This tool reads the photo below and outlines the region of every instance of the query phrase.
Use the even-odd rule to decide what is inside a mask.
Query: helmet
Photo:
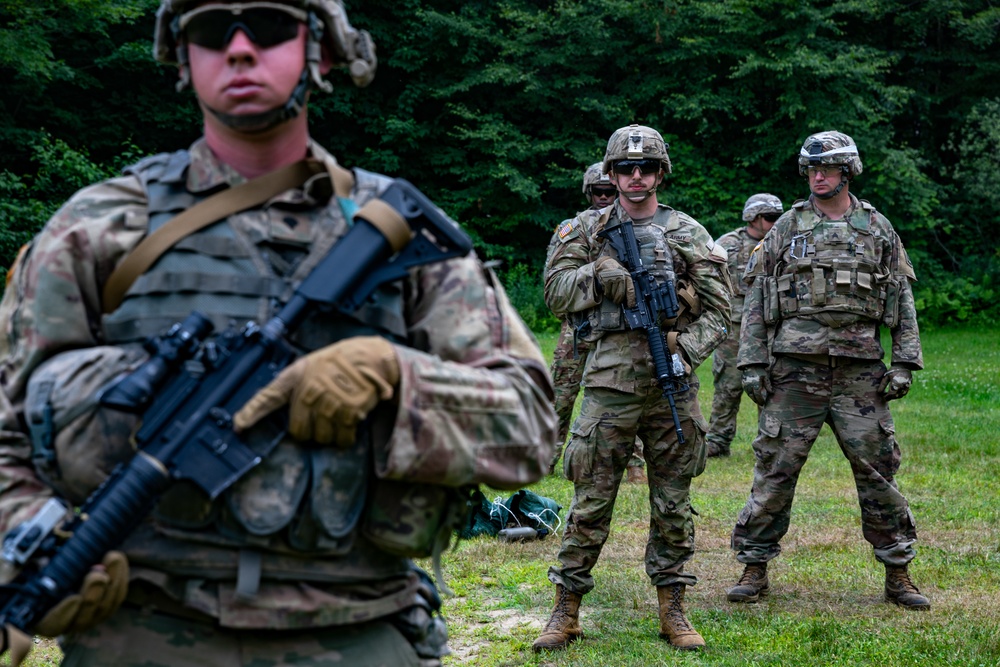
[[[602,163],[598,162],[589,166],[585,172],[583,179],[583,194],[588,195],[590,186],[600,184],[611,186],[611,182],[609,176],[602,171]]]
[[[306,11],[309,16],[309,44],[307,48],[307,65],[313,85],[328,92],[333,89],[329,83],[323,80],[319,70],[320,54],[319,41],[328,48],[329,55],[336,66],[347,66],[354,83],[360,87],[367,86],[374,77],[377,61],[374,44],[368,32],[356,30],[349,22],[340,0],[266,0],[265,4],[290,6]],[[162,0],[156,16],[153,51],[156,59],[163,63],[170,64],[187,63],[186,47],[178,45],[174,25],[177,18],[187,10],[197,4],[197,0]],[[182,89],[191,83],[184,72],[177,88]],[[220,0],[217,4],[237,4]],[[252,0],[246,4],[256,3]]]
[[[776,213],[780,214],[783,212],[782,201],[777,197],[767,193],[759,193],[751,196],[745,203],[742,216],[743,221],[747,222],[751,222],[759,215],[769,213]]]
[[[842,165],[847,167],[850,179],[862,173],[863,167],[858,151],[853,139],[848,135],[834,131],[827,131],[810,135],[805,141],[798,156],[799,174],[805,176],[808,166],[831,165]]]
[[[671,173],[671,164],[668,153],[669,146],[663,139],[659,132],[649,127],[633,124],[615,131],[609,140],[603,162],[603,173],[607,174],[611,171],[612,163],[619,160],[628,159],[656,159],[661,161],[665,173]]]

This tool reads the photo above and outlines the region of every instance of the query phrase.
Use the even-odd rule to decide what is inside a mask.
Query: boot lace
[[[738,582],[738,585],[747,585],[752,586],[758,582],[764,575],[764,569],[759,566],[747,566]]]
[[[693,627],[686,617],[683,611],[681,596],[681,590],[679,586],[671,591],[671,603],[666,615],[673,620],[676,628],[686,631],[693,631]]]
[[[546,626],[545,630],[552,628],[561,628],[568,617],[569,596],[565,589],[561,589],[558,596],[555,607],[549,621]]]
[[[912,593],[919,594],[919,590],[910,578],[907,570],[892,572],[891,578],[897,588],[904,593]]]

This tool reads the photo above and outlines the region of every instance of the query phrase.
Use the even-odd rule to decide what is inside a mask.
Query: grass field
[[[828,427],[824,427],[800,479],[789,532],[781,556],[770,565],[772,596],[755,605],[728,604],[724,593],[742,571],[729,548],[730,530],[749,492],[754,458],[750,445],[755,433],[755,409],[745,398],[731,458],[709,460],[707,471],[693,482],[697,551],[688,568],[701,581],[688,591],[687,615],[709,644],[704,653],[679,653],[657,637],[656,595],[641,564],[649,522],[646,486],[622,485],[611,535],[594,574],[598,587],[584,598],[580,616],[586,637],[565,651],[536,655],[529,648],[551,611],[554,590],[545,573],[557,561],[558,537],[524,544],[506,544],[485,537],[464,542],[444,557],[444,572],[457,597],[446,601],[454,654],[445,663],[489,666],[560,665],[607,667],[622,665],[815,666],[839,665],[996,667],[1000,660],[1000,331],[950,329],[923,334],[926,371],[916,373],[910,396],[891,405],[904,458],[897,480],[917,519],[918,555],[910,569],[916,583],[933,603],[930,613],[908,612],[882,602],[883,569],[862,537],[853,477]],[[562,478],[550,477],[531,488],[569,508],[573,485]],[[712,391],[710,364],[700,367],[704,414],[709,415]],[[556,337],[546,335],[540,341],[549,356]]]
[[[916,517],[919,540],[911,574],[933,604],[930,613],[906,612],[882,602],[883,569],[862,537],[856,495],[849,469],[828,429],[824,428],[800,479],[789,533],[783,543],[783,553],[770,567],[772,595],[757,605],[732,605],[725,601],[725,590],[742,572],[729,549],[729,533],[750,489],[753,461],[750,445],[755,432],[754,406],[745,398],[732,458],[710,459],[706,472],[693,481],[693,503],[696,510],[697,551],[688,569],[700,578],[698,586],[688,590],[687,615],[709,644],[703,653],[678,653],[657,636],[656,595],[644,573],[642,561],[648,523],[647,488],[624,484],[618,500],[612,534],[595,572],[596,590],[585,597],[580,614],[586,637],[565,651],[536,655],[529,647],[550,614],[554,589],[545,576],[559,549],[558,536],[523,544],[509,544],[485,537],[463,542],[443,556],[444,574],[456,596],[445,601],[453,652],[445,665],[601,667],[671,665],[771,667],[873,666],[886,667],[997,667],[1000,659],[1000,331],[954,329],[923,333],[926,370],[917,374],[910,395],[892,406],[904,458],[897,480]],[[552,475],[531,488],[569,508],[573,485]],[[61,654],[51,642],[43,642],[27,661],[28,667],[57,664]],[[708,416],[712,392],[710,364],[701,366],[702,404]],[[540,340],[550,358],[556,337],[547,335]]]

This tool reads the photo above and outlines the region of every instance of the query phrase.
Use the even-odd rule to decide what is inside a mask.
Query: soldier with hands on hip
[[[914,371],[924,367],[911,283],[916,277],[899,237],[886,217],[850,192],[850,185],[863,169],[855,140],[839,131],[824,131],[807,137],[797,157],[799,173],[807,179],[811,196],[792,205],[751,253],[744,279],[750,287],[745,303],[738,362],[745,391],[760,407],[758,435],[753,444],[756,460],[750,497],[740,513],[732,535],[732,547],[745,572],[726,595],[732,602],[753,602],[770,591],[767,563],[781,553],[780,541],[787,531],[797,479],[823,424],[829,424],[853,472],[859,500],[863,535],[885,568],[884,600],[908,609],[929,609],[930,603],[911,581],[907,566],[914,557],[916,533],[913,515],[895,480],[901,457],[888,402],[907,395]],[[886,368],[879,330],[883,325],[890,331],[892,342],[890,366]]]
[[[696,220],[657,202],[656,192],[672,165],[661,133],[646,126],[632,125],[615,131],[608,142],[603,167],[620,193],[613,207],[581,213],[558,229],[558,244],[548,258],[545,281],[545,301],[556,314],[580,313],[586,315],[592,347],[583,376],[583,403],[566,450],[564,468],[575,489],[558,557],[559,563],[547,573],[556,590],[554,610],[540,637],[533,644],[535,650],[564,648],[583,634],[578,620],[581,598],[595,587],[592,572],[609,534],[615,500],[637,435],[643,440],[649,487],[650,525],[645,558],[646,572],[657,591],[661,636],[680,649],[698,649],[706,643],[684,615],[683,603],[685,588],[696,583],[696,577],[683,569],[694,553],[694,531],[690,492],[691,479],[704,471],[706,425],[697,398],[698,380],[693,371],[728,334],[730,289],[725,252]],[[677,318],[652,325],[669,347],[675,371],[691,388],[674,396],[683,439],[678,434],[672,412],[659,383],[646,330],[628,328],[622,306],[636,306],[636,286],[623,260],[600,234],[622,225],[632,226],[641,262],[659,288],[672,282],[683,305]]]
[[[747,289],[741,280],[751,251],[770,229],[783,211],[781,200],[772,194],[759,193],[749,197],[744,206],[742,216],[745,226],[724,235],[715,241],[728,252],[728,266],[734,293],[731,303],[731,317],[732,325],[729,337],[714,350],[712,367],[714,390],[709,430],[706,437],[709,457],[729,457],[731,444],[736,434],[737,417],[743,393],[741,375],[737,365],[737,354],[740,342],[740,326]]]
[[[579,327],[586,321],[573,313],[562,317],[560,334],[553,356],[553,361],[550,369],[556,394],[555,407],[559,422],[559,436],[550,471],[554,472],[567,437],[587,358],[591,344],[580,337]],[[603,163],[597,162],[588,167],[583,176],[583,193],[590,204],[589,210],[600,210],[612,204],[618,194],[608,175],[603,172]],[[646,483],[643,466],[641,441],[637,438],[633,455],[627,468],[626,480],[631,483]],[[558,229],[550,241],[547,256],[559,245]],[[570,220],[560,223],[560,228]]]
[[[461,491],[481,483],[514,490],[541,478],[548,467],[556,429],[551,384],[542,353],[491,272],[471,253],[410,269],[375,289],[370,299],[351,313],[321,308],[309,313],[287,343],[299,356],[234,414],[234,427],[249,444],[262,437],[269,413],[287,414],[288,430],[258,464],[216,498],[182,481],[163,494],[153,512],[85,579],[80,593],[55,606],[35,630],[60,639],[67,665],[165,664],[436,665],[449,649],[434,582],[412,562],[411,555],[438,553],[465,501]],[[100,388],[146,359],[145,343],[197,310],[222,334],[231,323],[267,322],[349,228],[358,206],[377,205],[394,180],[362,169],[347,169],[309,136],[306,105],[313,90],[332,90],[326,74],[342,66],[361,87],[373,78],[377,61],[371,37],[351,25],[339,0],[204,1],[162,0],[156,19],[155,56],[179,68],[181,89],[192,88],[203,115],[203,135],[189,148],[146,158],[113,179],[80,190],[58,211],[20,256],[0,308],[0,528],[6,531],[29,519],[54,495],[75,506],[85,501],[116,465],[132,458],[136,416],[117,412],[94,400]],[[109,298],[108,281],[145,238],[212,197],[301,161],[310,164],[310,176],[259,203],[212,219],[166,248],[117,298]]]

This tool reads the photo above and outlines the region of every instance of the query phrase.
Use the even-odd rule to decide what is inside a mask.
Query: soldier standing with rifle
[[[787,531],[797,479],[823,424],[829,424],[854,474],[859,499],[863,534],[885,569],[884,599],[907,609],[929,609],[930,604],[909,578],[908,563],[914,558],[915,524],[908,504],[893,478],[900,464],[900,451],[887,402],[907,395],[913,372],[924,366],[911,284],[916,276],[892,224],[869,203],[850,194],[850,184],[863,170],[856,142],[846,134],[829,130],[807,137],[797,157],[799,172],[807,180],[811,196],[795,202],[751,253],[744,280],[751,285],[745,307],[738,363],[745,392],[761,407],[758,435],[753,444],[756,460],[750,497],[739,515],[732,536],[732,546],[744,570],[737,584],[726,592],[729,602],[754,602],[770,591],[767,564],[781,553],[780,541]],[[886,369],[879,331],[885,325],[892,337],[891,365]]]
[[[646,571],[657,591],[661,635],[677,648],[698,649],[705,641],[686,619],[682,604],[686,587],[696,583],[695,576],[683,570],[694,551],[694,528],[689,494],[691,479],[704,471],[706,425],[697,400],[698,379],[693,371],[728,334],[730,289],[725,253],[695,219],[658,203],[655,194],[671,165],[665,142],[656,130],[636,124],[617,130],[609,140],[603,166],[620,193],[616,204],[602,211],[585,211],[558,229],[559,243],[549,257],[545,282],[546,303],[556,314],[585,313],[593,346],[583,377],[584,395],[581,413],[572,428],[564,467],[576,488],[556,566],[549,569],[549,578],[556,586],[555,609],[533,649],[560,649],[582,636],[578,613],[582,596],[595,588],[591,572],[608,537],[615,500],[637,434],[643,440],[648,475],[651,519],[645,559]]]
[[[377,287],[358,309],[309,308],[282,344],[296,360],[275,370],[276,378],[242,403],[213,407],[208,416],[219,433],[240,432],[240,441],[206,439],[203,454],[221,458],[237,444],[263,453],[213,495],[185,479],[175,482],[151,507],[117,507],[112,514],[123,520],[134,512],[137,526],[81,579],[79,592],[57,601],[29,625],[5,615],[4,644],[19,661],[31,633],[60,637],[67,662],[76,665],[203,665],[262,664],[437,665],[448,650],[436,586],[409,556],[440,554],[466,501],[458,490],[482,483],[511,490],[540,479],[549,464],[556,423],[545,360],[493,275],[469,252],[408,269]],[[347,170],[309,136],[306,103],[312,89],[331,90],[325,75],[338,65],[348,67],[356,85],[368,85],[376,69],[371,37],[350,25],[339,0],[276,0],[242,3],[164,0],[157,14],[155,56],[179,68],[181,87],[192,87],[203,115],[204,135],[188,149],[146,158],[117,178],[80,190],[60,209],[20,256],[0,309],[0,523],[4,529],[59,522],[57,497],[77,507],[86,500],[117,465],[156,460],[146,449],[135,454],[131,438],[140,416],[108,407],[103,389],[122,373],[142,374],[156,360],[198,379],[223,364],[240,341],[225,333],[231,321],[271,325],[299,297],[304,278],[346,239],[381,216],[400,218],[402,208],[389,202],[393,179],[359,169]],[[82,518],[78,534],[51,534],[56,546],[79,544],[79,534],[92,535],[98,514]],[[428,240],[397,227],[393,249]],[[33,531],[13,531],[4,548],[29,541]],[[446,220],[438,235],[461,236],[457,226]],[[445,218],[432,205],[419,205],[432,218]],[[258,340],[262,331],[251,326],[241,335]],[[196,352],[188,343],[209,338]],[[191,358],[175,364],[180,349]]]
[[[555,389],[555,407],[559,422],[559,436],[550,471],[554,472],[567,437],[587,358],[591,344],[581,339],[579,333],[580,317],[563,316],[559,339],[553,354],[553,361],[550,369]],[[600,210],[612,204],[618,194],[608,175],[603,172],[603,163],[597,162],[588,167],[583,176],[583,193],[591,205],[589,210]],[[626,481],[630,483],[645,483],[647,479],[643,470],[642,443],[637,437],[633,455],[626,469]],[[547,254],[550,255],[559,243],[558,229],[550,241]],[[560,228],[569,221],[560,224]]]

